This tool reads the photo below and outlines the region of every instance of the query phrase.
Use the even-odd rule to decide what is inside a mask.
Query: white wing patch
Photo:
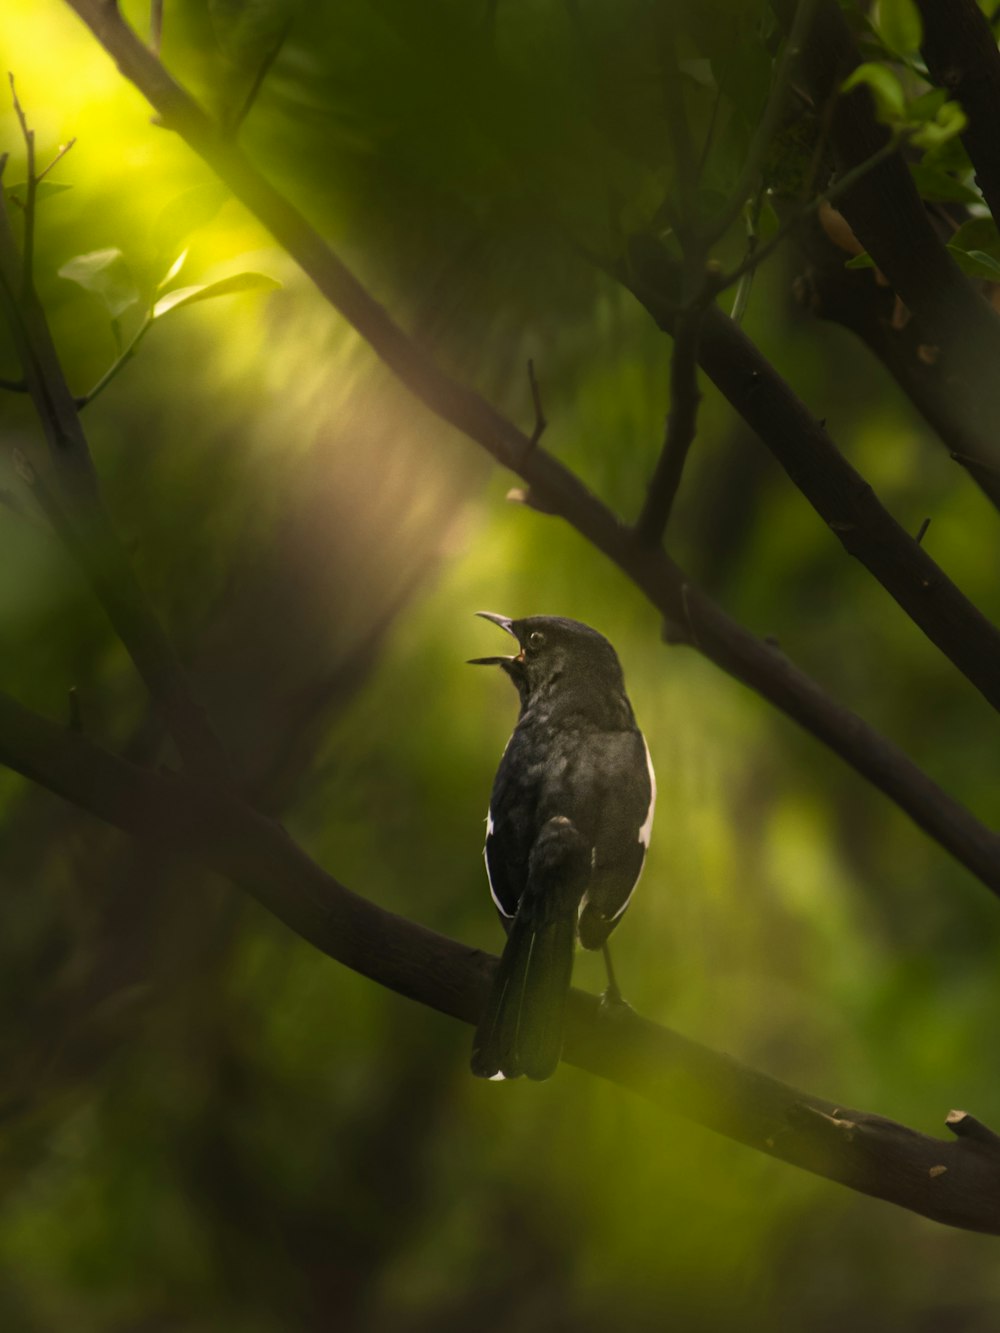
[[[649,846],[654,815],[657,790],[655,775],[648,746],[643,738],[648,773],[650,784],[650,802],[646,817],[638,832],[638,840],[646,850]]]
[[[497,909],[504,918],[508,920],[513,918],[514,913],[508,913],[500,902],[494,889],[490,872],[487,850],[488,842],[494,831],[494,823],[490,809],[487,816],[486,843],[483,853],[488,883],[492,900]]]

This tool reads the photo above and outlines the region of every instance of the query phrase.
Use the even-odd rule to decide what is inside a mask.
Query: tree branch
[[[0,301],[24,370],[25,381],[49,444],[51,489],[41,477],[32,477],[36,493],[59,537],[84,572],[168,726],[185,763],[206,775],[221,778],[229,771],[224,752],[193,692],[164,632],[143,593],[104,508],[77,405],[66,382],[43,310],[18,250],[0,190]]]
[[[84,736],[33,714],[6,696],[0,695],[0,761],[119,829],[223,875],[248,892],[300,936],[347,967],[408,998],[470,1024],[477,1022],[497,960],[378,907],[347,889],[308,858],[279,825],[231,796],[199,782],[138,768],[96,746]],[[1000,1140],[972,1117],[953,1112],[949,1124],[959,1141],[945,1143],[873,1114],[848,1110],[796,1090],[629,1011],[606,1016],[595,997],[572,992],[564,1059],[591,1073],[635,1091],[661,1107],[783,1161],[949,1225],[1000,1235]]]
[[[961,137],[976,170],[975,178],[995,220],[1000,224],[1000,136],[997,132],[997,121],[1000,114],[1000,52],[986,16],[974,0],[917,0],[923,23],[923,54],[933,82],[944,89],[963,106],[968,121]]]
[[[559,515],[629,576],[665,619],[705,656],[761,695],[843,758],[994,892],[1000,893],[1000,838],[944,793],[902,752],[851,711],[830,698],[779,651],[750,634],[716,607],[660,549],[643,548],[612,512],[593,495],[577,477],[500,414],[484,398],[445,375],[427,353],[404,333],[301,215],[248,162],[237,147],[225,141],[210,120],[128,28],[115,7],[98,0],[67,0],[100,40],[126,77],[133,81],[164,119],[221,177],[404,385],[437,416],[453,425],[528,483],[528,503],[541,511]]]
[[[909,171],[897,152],[858,178],[837,203],[860,242],[920,324],[929,343],[939,349],[942,367],[958,397],[967,396],[981,426],[980,440],[995,439],[995,424],[1000,418],[1000,320],[958,268],[936,234]],[[816,107],[832,106],[830,140],[838,172],[844,175],[875,155],[888,140],[888,131],[876,122],[870,91],[861,85],[846,95],[839,94],[840,85],[861,60],[836,0],[822,0],[804,43],[800,72]],[[995,505],[1000,506],[1000,451],[994,446],[963,462]],[[793,20],[792,0],[772,0],[785,25]]]
[[[703,301],[697,301],[677,314],[674,324],[674,336],[670,380],[671,396],[664,443],[648,487],[646,498],[635,528],[636,539],[643,545],[657,545],[662,541],[680,483],[687,456],[696,434],[698,410],[701,398],[697,380],[699,330],[704,311]]]
[[[826,430],[739,327],[714,305],[705,312],[698,351],[703,368],[741,417],[754,430],[848,552],[863,563],[913,621],[985,697],[1000,711],[1000,633],[883,507],[871,487],[836,448]],[[622,278],[662,329],[672,333],[679,323],[673,298],[678,266],[657,243],[640,237],[633,244]]]

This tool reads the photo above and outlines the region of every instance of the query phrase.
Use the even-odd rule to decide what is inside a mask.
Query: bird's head
[[[471,659],[471,664],[500,666],[511,678],[517,688],[523,704],[547,694],[592,696],[597,699],[624,695],[624,684],[621,667],[614,649],[605,637],[585,624],[568,618],[552,616],[535,616],[513,619],[489,612],[478,612],[480,616],[496,624],[514,637],[519,646],[518,654]]]

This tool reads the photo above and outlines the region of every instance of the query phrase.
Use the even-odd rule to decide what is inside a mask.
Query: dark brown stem
[[[135,767],[101,749],[78,732],[48,722],[0,694],[0,761],[100,818],[179,859],[203,865],[230,878],[314,946],[359,973],[408,998],[471,1024],[478,1020],[497,960],[387,911],[351,892],[307,857],[280,826],[229,795],[191,781]],[[992,1134],[969,1116],[948,1122],[958,1142],[934,1139],[877,1115],[852,1110],[799,1091],[626,1010],[607,1016],[596,997],[572,992],[564,1059],[584,1070],[632,1090],[672,1113],[682,1115],[777,1159],[952,1226],[1000,1235],[1000,1146]]]
[[[700,302],[679,313],[674,322],[674,345],[671,359],[670,390],[671,397],[664,443],[651,479],[643,507],[635,527],[636,539],[643,545],[657,545],[662,541],[679,487],[687,456],[696,434],[698,409],[701,397],[697,380],[699,331],[704,310]]]

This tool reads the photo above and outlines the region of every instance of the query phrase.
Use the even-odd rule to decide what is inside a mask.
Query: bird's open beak
[[[489,620],[516,638],[516,634],[512,627],[513,619],[494,613],[482,611],[475,614],[480,617]],[[509,656],[495,656],[469,659],[468,664],[483,665],[495,665],[506,666],[517,660],[519,656],[511,655]]]

